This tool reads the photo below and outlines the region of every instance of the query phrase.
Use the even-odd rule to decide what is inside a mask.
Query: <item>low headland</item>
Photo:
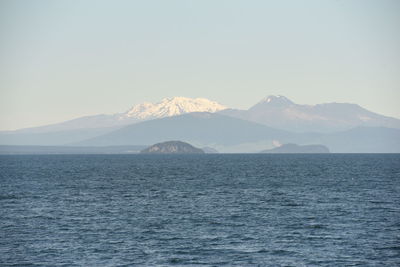
[[[264,150],[260,152],[262,153],[330,153],[329,148],[323,145],[306,145],[288,144],[284,144],[284,145],[267,150]]]

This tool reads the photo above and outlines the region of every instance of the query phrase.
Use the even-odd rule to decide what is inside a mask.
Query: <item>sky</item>
[[[332,102],[356,103],[372,111],[385,115],[400,118],[400,0],[350,0],[268,1],[202,0],[90,1],[83,0],[45,1],[0,0],[0,130],[9,130],[55,123],[87,115],[120,113],[127,110],[134,105],[145,101],[156,102],[165,97],[179,96],[208,98],[230,107],[246,109],[268,95],[283,95],[300,104],[314,104]]]

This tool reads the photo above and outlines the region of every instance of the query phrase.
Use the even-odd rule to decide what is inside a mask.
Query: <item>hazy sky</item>
[[[48,124],[87,115],[122,112],[143,101],[157,101],[170,96],[205,97],[235,108],[247,108],[266,96],[272,94],[281,94],[300,104],[315,104],[325,102],[352,102],[379,113],[400,118],[400,1],[373,0],[344,1],[281,1],[184,0],[134,1],[36,1],[0,0],[0,130]]]

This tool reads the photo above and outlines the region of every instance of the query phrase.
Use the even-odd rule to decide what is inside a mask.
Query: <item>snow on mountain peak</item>
[[[291,103],[293,102],[289,100],[289,99],[284,96],[280,95],[269,95],[269,96],[265,98],[260,102],[272,102],[276,101],[281,102],[286,102]]]
[[[162,99],[160,102],[153,104],[154,103],[145,102],[141,104],[136,105],[120,117],[124,118],[135,118],[139,119],[158,118],[173,116],[193,112],[215,112],[228,108],[218,103],[204,98],[171,97]]]
[[[259,102],[248,110],[261,109],[259,108],[263,109],[267,106],[276,108],[287,107],[294,104],[293,102],[284,96],[280,95],[270,95],[264,98]]]

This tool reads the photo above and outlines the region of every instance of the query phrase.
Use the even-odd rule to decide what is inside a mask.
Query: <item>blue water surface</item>
[[[207,154],[203,155],[38,155],[0,156],[0,266],[256,266],[400,266],[400,154],[323,154],[317,155]]]

